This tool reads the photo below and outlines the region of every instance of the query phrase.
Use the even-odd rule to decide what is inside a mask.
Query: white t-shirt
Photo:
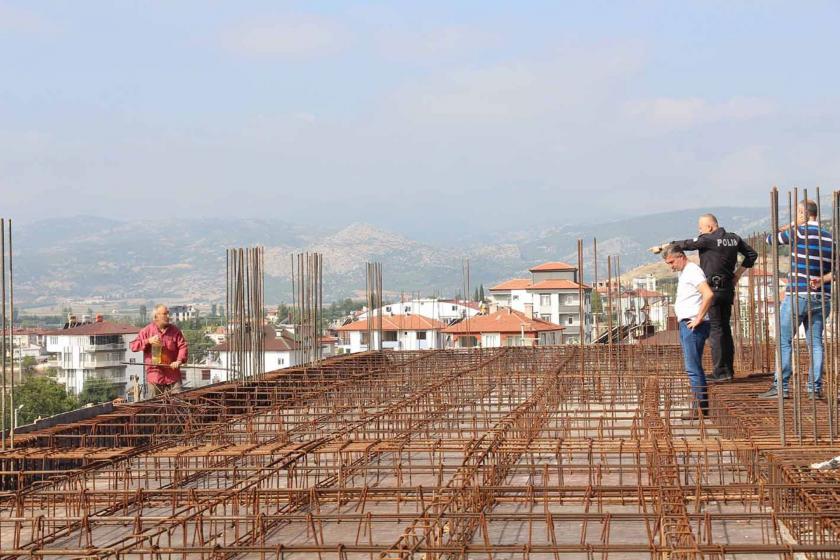
[[[695,318],[701,307],[703,299],[698,287],[701,283],[706,282],[705,274],[697,264],[688,262],[682,271],[679,273],[676,297],[674,307],[678,320],[689,319]]]

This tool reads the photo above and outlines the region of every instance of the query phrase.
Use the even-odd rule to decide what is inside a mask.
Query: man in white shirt
[[[676,246],[670,245],[663,251],[663,258],[673,271],[679,272],[677,292],[674,307],[679,323],[681,345],[683,350],[685,367],[694,397],[690,412],[682,417],[685,421],[700,418],[699,411],[708,414],[708,404],[707,383],[702,364],[703,349],[710,332],[710,324],[707,320],[707,313],[714,299],[714,295],[706,280],[706,276],[698,265],[688,261],[684,252]]]

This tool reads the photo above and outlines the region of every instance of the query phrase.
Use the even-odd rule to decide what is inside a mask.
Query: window
[[[203,369],[205,370],[201,370],[201,376],[202,380],[210,381],[211,377],[211,370],[207,369]]]
[[[277,359],[277,363],[280,367],[281,366],[285,365],[285,360],[282,356]]]
[[[457,307],[456,305],[452,305],[451,308],[452,311],[457,311]]]
[[[540,314],[540,319],[544,321],[549,322],[551,321],[551,316],[548,314],[542,314],[541,316]]]
[[[385,309],[386,312],[390,313],[391,311],[391,306],[386,306]]]
[[[418,340],[425,340],[427,339],[427,335],[426,331],[417,331],[416,336]]]
[[[56,336],[50,336],[49,339],[49,343],[53,345],[59,344],[58,343],[58,337]]]
[[[409,305],[404,307],[404,311],[405,313],[409,313],[411,310],[411,306]]]
[[[551,294],[540,294],[540,303],[541,307],[549,307],[551,304]]]
[[[578,305],[579,303],[578,297],[574,295],[566,295],[564,298],[564,305],[570,306],[574,305]]]
[[[568,319],[568,324],[571,325],[573,324],[574,320],[575,319],[571,316],[569,316]]]
[[[513,299],[514,301],[519,299],[519,296],[517,295],[513,295],[512,297],[512,301]]]

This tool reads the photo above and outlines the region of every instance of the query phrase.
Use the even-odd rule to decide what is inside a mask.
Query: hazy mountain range
[[[599,223],[597,218],[577,224],[539,230],[500,226],[496,233],[462,243],[454,236],[446,245],[423,243],[360,222],[342,227],[305,227],[276,220],[239,219],[158,221],[120,221],[85,216],[60,220],[44,220],[15,227],[15,299],[20,307],[54,305],[69,301],[95,298],[107,301],[223,302],[224,298],[225,248],[259,244],[266,247],[266,301],[279,302],[289,299],[290,254],[299,251],[316,251],[324,253],[324,294],[326,302],[357,295],[364,290],[364,262],[382,261],[385,291],[450,296],[463,291],[462,261],[469,258],[472,288],[483,283],[486,287],[509,278],[526,275],[529,267],[549,259],[577,263],[576,239],[584,239],[584,266],[588,279],[592,270],[592,239],[597,238],[600,271],[606,270],[606,255],[620,255],[623,271],[656,260],[645,248],[662,241],[695,236],[698,210],[681,210]],[[712,208],[724,227],[743,235],[767,229],[769,222],[765,208]],[[467,230],[471,220],[481,220],[480,212],[466,217],[461,227]],[[527,216],[511,216],[510,224],[527,224]]]

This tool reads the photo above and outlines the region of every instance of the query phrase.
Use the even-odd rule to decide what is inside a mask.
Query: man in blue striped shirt
[[[806,339],[811,357],[808,382],[808,391],[811,396],[819,398],[822,382],[823,354],[823,327],[829,313],[834,245],[830,232],[821,228],[817,218],[819,209],[814,201],[807,200],[798,205],[796,225],[783,226],[777,234],[779,244],[791,246],[793,264],[788,280],[785,297],[780,309],[780,332],[777,338],[781,348],[782,391],[787,398],[791,373],[792,334],[804,324],[806,332]],[[767,392],[760,394],[759,398],[778,398],[778,379],[774,384]],[[768,235],[767,242],[772,244],[772,236]]]

